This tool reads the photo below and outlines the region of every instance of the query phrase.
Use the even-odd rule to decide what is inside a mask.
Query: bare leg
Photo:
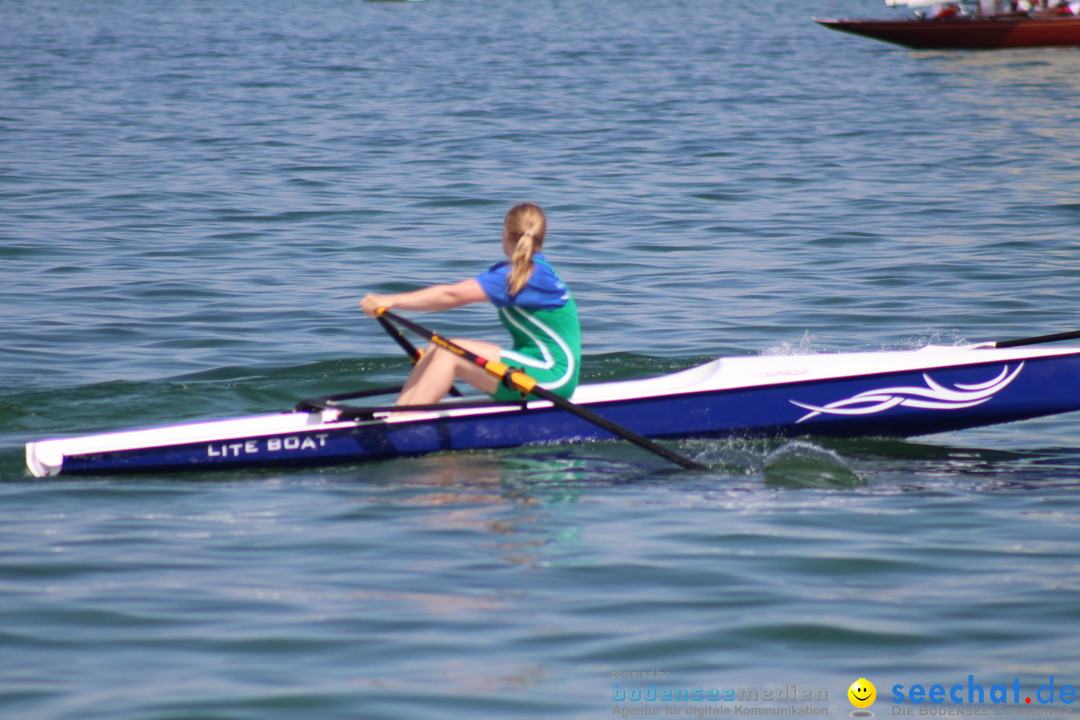
[[[463,380],[482,392],[494,393],[499,381],[480,367],[433,344],[428,348],[409,376],[397,401],[396,405],[423,405],[437,402],[448,393],[455,380]],[[500,349],[498,345],[482,341],[453,339],[454,343],[482,357],[492,360],[499,359]]]

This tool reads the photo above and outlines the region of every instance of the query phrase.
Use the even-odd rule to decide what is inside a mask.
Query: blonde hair
[[[511,296],[517,295],[526,285],[533,271],[533,255],[541,251],[546,231],[546,218],[541,208],[533,203],[522,203],[509,210],[505,216],[503,234],[506,241],[515,243],[511,258],[511,268],[508,278],[508,291]]]

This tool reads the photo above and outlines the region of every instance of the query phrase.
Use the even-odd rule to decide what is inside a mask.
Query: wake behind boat
[[[1027,340],[959,347],[932,346],[920,350],[769,356],[723,357],[689,369],[652,378],[579,385],[571,402],[645,437],[659,439],[743,437],[911,437],[1080,410],[1080,347],[1034,348],[1020,346],[1078,336],[1070,333]],[[612,440],[617,436],[577,414],[543,399],[509,404],[474,398],[452,399],[400,413],[381,405],[359,406],[348,403],[365,393],[304,401],[288,412],[147,429],[27,442],[26,465],[36,478],[68,473],[95,474],[344,464],[446,451],[508,448],[530,445]]]

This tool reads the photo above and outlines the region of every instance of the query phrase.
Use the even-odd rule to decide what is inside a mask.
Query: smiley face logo
[[[860,708],[866,708],[873,704],[876,698],[876,688],[871,682],[864,678],[860,678],[851,685],[848,690],[848,697],[853,706]]]

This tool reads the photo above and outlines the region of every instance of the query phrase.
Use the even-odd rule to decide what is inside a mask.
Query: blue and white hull
[[[657,439],[745,436],[911,437],[1080,410],[1080,347],[995,349],[984,345],[901,351],[777,356],[727,357],[676,373],[648,379],[581,385],[571,400],[638,434]],[[445,410],[386,414],[352,420],[336,409],[299,411],[88,436],[42,440],[26,444],[27,466],[35,477],[67,473],[111,473],[269,466],[341,464],[454,450],[483,449],[615,439],[612,434],[545,401],[532,401],[527,404],[455,408],[448,402]]]

